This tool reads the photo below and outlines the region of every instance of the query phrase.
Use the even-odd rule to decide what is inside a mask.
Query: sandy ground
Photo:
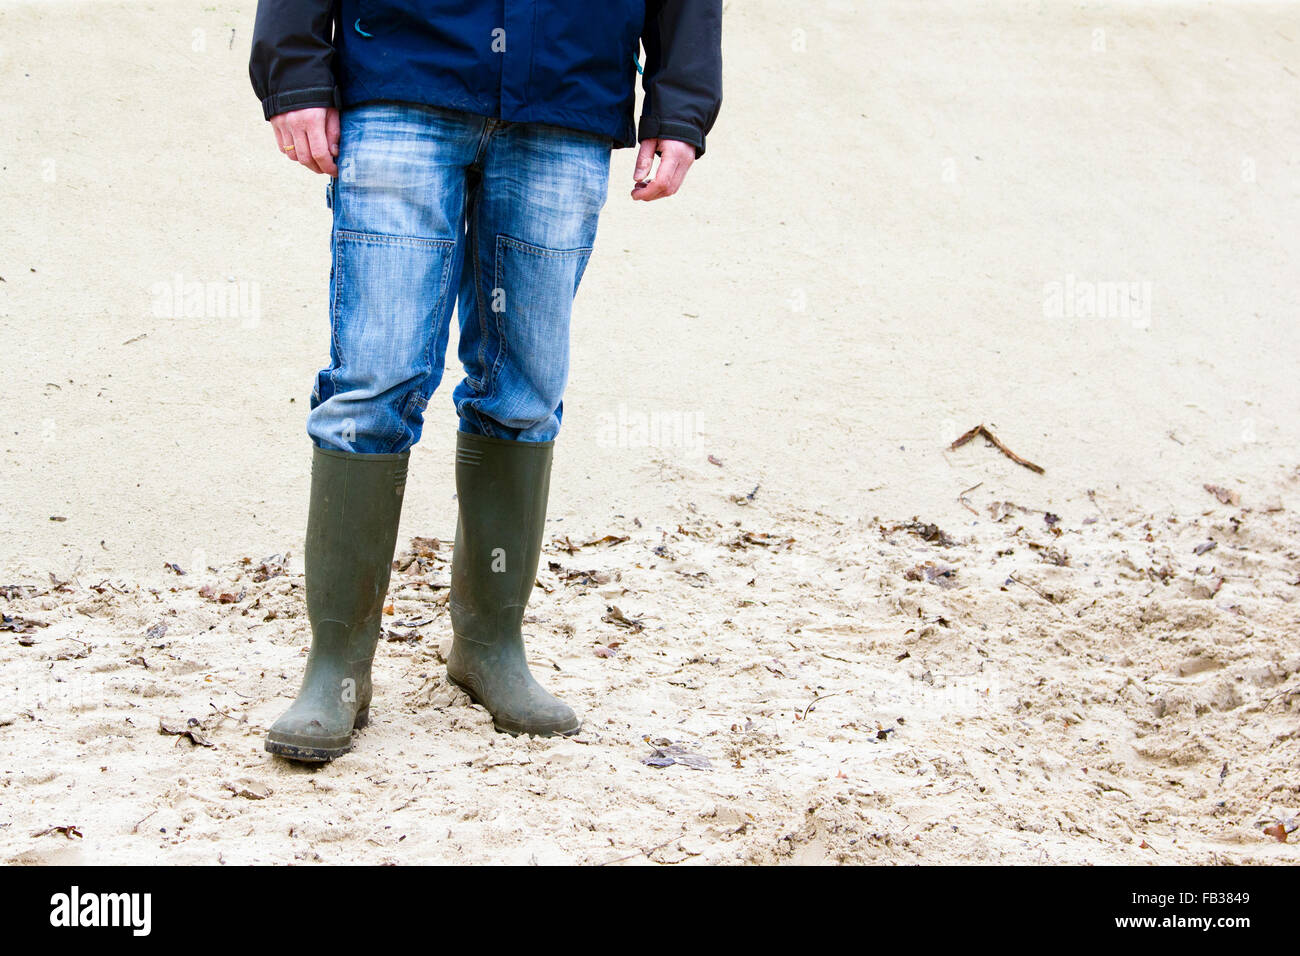
[[[56,862],[1293,862],[1300,805],[1300,538],[1295,314],[1300,303],[1300,25],[1285,4],[819,3],[730,2],[727,12],[727,104],[706,156],[675,200],[646,207],[629,202],[631,153],[618,154],[599,243],[580,296],[546,552],[528,628],[535,668],[587,717],[582,737],[560,742],[507,739],[441,677],[452,500],[450,399],[435,397],[411,473],[399,560],[377,668],[376,718],[347,757],[316,771],[269,759],[260,736],[293,696],[306,650],[300,552],[309,456],[303,421],[312,372],[324,361],[327,222],[322,183],[277,157],[244,75],[253,6],[195,3],[0,4],[0,73],[7,123],[0,149],[0,405],[6,413],[0,451],[0,860]],[[173,316],[164,299],[177,280],[247,306]],[[952,452],[947,444],[980,421],[1045,473],[1020,467],[979,438]],[[159,730],[191,727],[207,746]]]

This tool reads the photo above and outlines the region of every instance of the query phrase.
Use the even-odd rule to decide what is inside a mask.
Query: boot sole
[[[493,726],[497,731],[513,736],[519,736],[524,735],[542,737],[562,736],[567,737],[576,735],[581,729],[582,725],[581,719],[575,717],[576,722],[571,728],[547,730],[532,729],[524,725],[500,720],[493,714]],[[453,677],[449,673],[448,678],[450,682],[464,691],[473,701],[486,709],[491,713],[491,709],[476,695],[472,688]]]
[[[331,761],[352,750],[352,733],[348,734],[347,738],[314,738],[297,737],[276,739],[270,731],[265,740],[265,750],[269,753],[299,762],[310,763],[322,763]],[[354,722],[354,729],[364,728],[369,722],[369,706],[358,713]]]

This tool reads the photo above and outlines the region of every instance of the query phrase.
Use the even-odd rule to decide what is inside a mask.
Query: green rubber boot
[[[269,730],[264,749],[295,761],[318,762],[334,759],[351,749],[353,729],[367,725],[372,694],[371,666],[381,628],[381,618],[394,553],[409,454],[356,454],[314,448],[310,506],[304,555],[306,600],[313,637],[304,678],[297,699]]]
[[[576,734],[582,725],[574,711],[540,687],[527,667],[521,628],[525,608],[533,587],[539,561],[549,489],[553,442],[518,442],[458,432],[456,469],[459,515],[453,557],[450,608],[454,639],[448,662],[448,677],[492,714],[497,731],[544,736]]]

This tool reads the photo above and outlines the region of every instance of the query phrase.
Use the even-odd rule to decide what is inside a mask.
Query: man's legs
[[[307,427],[314,443],[311,495],[305,553],[306,595],[313,640],[299,697],[268,733],[265,749],[296,760],[332,760],[350,748],[352,730],[367,722],[372,691],[370,675],[396,538],[410,446],[420,437],[423,411],[441,376],[455,288],[461,260],[466,169],[479,146],[485,125],[483,120],[409,107],[387,105],[356,108],[343,113],[338,176],[328,187],[334,213],[331,243],[331,364],[318,374]]]
[[[520,627],[539,561],[548,496],[553,442],[560,425],[569,358],[569,324],[573,299],[594,243],[598,216],[607,193],[610,143],[598,137],[541,126],[512,124],[496,130],[487,146],[467,213],[468,258],[461,278],[459,353],[467,375],[453,393],[460,421],[455,465],[459,507],[450,603],[455,642],[447,663],[449,676],[489,710],[499,731],[542,735],[577,733],[582,721],[534,680],[527,666]]]

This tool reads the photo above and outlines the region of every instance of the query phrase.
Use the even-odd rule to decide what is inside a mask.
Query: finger
[[[675,191],[674,178],[679,164],[672,154],[660,156],[660,161],[653,180],[648,187],[636,191],[634,198],[644,201],[652,201],[672,195]]]
[[[307,130],[309,146],[312,157],[319,172],[332,176],[337,176],[337,170],[330,150],[326,132],[326,124],[323,116],[320,122],[309,125]]]
[[[288,124],[283,124],[280,129],[281,146],[282,152],[286,159],[292,162],[297,162],[297,154],[292,131]]]
[[[639,183],[648,178],[651,172],[658,141],[654,139],[648,139],[641,142],[634,170],[634,180]]]
[[[678,192],[682,185],[693,158],[689,153],[685,153],[680,150],[674,150],[661,157],[660,170],[656,178],[665,181],[666,195],[674,195]]]
[[[339,147],[341,127],[339,109],[331,108],[326,111],[326,135],[332,157],[337,157],[339,153]]]
[[[294,150],[293,155],[299,163],[313,172],[321,172],[312,157],[310,144],[305,127],[293,128]]]
[[[272,123],[277,143],[277,147],[285,158],[294,161],[294,150],[287,148],[293,146],[292,135],[278,116]]]

